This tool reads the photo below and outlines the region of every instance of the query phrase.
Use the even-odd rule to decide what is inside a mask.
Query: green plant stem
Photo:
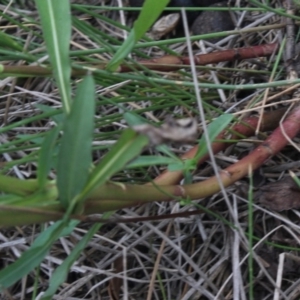
[[[27,196],[33,193],[37,190],[38,186],[38,185],[36,180],[20,180],[16,178],[0,174],[0,191],[1,191],[8,194],[12,194],[20,196]]]

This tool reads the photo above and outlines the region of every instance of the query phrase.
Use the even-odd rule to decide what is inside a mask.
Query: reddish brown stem
[[[196,65],[204,65],[226,61],[230,61],[237,60],[269,56],[278,50],[278,43],[273,43],[271,44],[267,44],[256,46],[244,48],[240,48],[218,51],[212,53],[195,55],[193,58]],[[152,70],[163,71],[171,71],[176,70],[185,66],[190,66],[191,61],[189,57],[184,57],[167,55],[162,57],[144,60],[139,60],[138,63],[142,66]],[[138,70],[143,69],[137,65],[133,69],[130,65],[128,66],[123,65],[119,67],[119,72],[128,72],[134,70]]]
[[[225,61],[229,61],[269,56],[278,50],[278,43],[273,43],[271,44],[267,44],[244,48],[240,48],[218,51],[212,53],[195,55],[193,58],[196,65],[206,65],[212,63],[216,63]],[[119,67],[118,72],[129,72],[137,70],[142,70],[145,68],[158,71],[172,71],[177,70],[183,67],[190,67],[190,58],[188,57],[166,55],[158,58],[143,60],[139,60],[137,64],[131,65],[133,64],[122,65]],[[2,69],[0,73],[19,74],[30,76],[48,76],[52,75],[52,71],[50,67],[30,66],[18,66],[2,65]],[[72,76],[82,76],[86,74],[87,70],[72,69]],[[106,68],[106,63],[101,63],[90,67],[101,70]]]

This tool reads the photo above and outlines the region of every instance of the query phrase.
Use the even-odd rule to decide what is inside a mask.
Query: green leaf
[[[41,299],[44,300],[51,300],[56,292],[60,285],[64,283],[68,275],[70,269],[74,263],[78,258],[89,242],[95,233],[97,233],[103,224],[94,224],[87,233],[74,248],[70,254],[57,269],[53,273],[51,278],[49,287],[43,295]],[[108,213],[104,214],[103,218],[108,218],[113,212]]]
[[[177,161],[177,162],[170,164],[167,169],[171,172],[185,170],[186,168],[186,163],[185,165],[184,161],[180,162]]]
[[[59,198],[63,206],[66,207],[77,194],[81,192],[87,181],[89,173],[89,169],[92,163],[92,142],[94,123],[95,102],[94,95],[95,89],[93,77],[91,75],[87,75],[81,83],[79,84],[77,93],[72,106],[71,112],[67,117],[64,126],[64,134],[62,138],[60,150],[58,157],[57,176],[57,185],[59,193]]]
[[[118,50],[110,62],[107,66],[107,69],[111,71],[116,71],[119,66],[124,58],[131,52],[134,46],[142,37],[157,19],[160,15],[163,10],[169,2],[169,0],[146,0],[144,4],[140,14],[131,31],[127,39]]]
[[[0,271],[0,291],[4,288],[8,288],[26,275],[39,265],[47,254],[49,252],[50,248],[55,241],[64,234],[69,234],[79,222],[72,222],[68,228],[68,231],[65,230],[67,225],[66,221],[58,221],[48,228],[42,233],[38,237],[27,251],[23,253],[19,259],[4,269]]]
[[[171,0],[146,0],[144,4],[140,14],[137,20],[134,24],[133,28],[135,32],[136,42],[142,37],[158,18],[164,9],[168,4]]]
[[[137,133],[130,129],[126,129],[123,133],[118,141],[112,148],[109,152],[101,161],[91,174],[87,183],[83,191],[78,200],[79,202],[86,197],[93,189],[109,180],[113,175],[124,168],[129,161],[136,157],[149,142],[148,138],[146,136],[137,134]]]
[[[69,46],[71,34],[71,14],[69,1],[63,0],[35,0],[40,15],[43,34],[55,78],[57,82],[65,112],[69,114],[71,107],[70,81],[71,69],[69,55]]]
[[[5,33],[1,31],[0,32],[0,45],[1,47],[5,47],[16,50],[22,52],[23,52],[23,47],[15,41],[8,35]]]
[[[172,172],[173,171],[178,171],[183,170],[187,171],[194,170],[196,165],[195,166],[195,161],[192,159],[185,159],[187,160],[178,161],[177,159],[177,162],[173,163],[168,166],[168,170]]]
[[[3,194],[5,195],[0,195],[0,205],[10,205],[15,203],[16,202],[22,201],[21,200],[25,197],[16,196],[18,195],[8,194]]]
[[[208,126],[208,133],[210,142],[212,143],[217,136],[224,130],[233,119],[235,117],[231,114],[223,114],[216,119],[211,123]],[[196,155],[195,156],[194,161],[196,161],[201,158],[201,157],[207,153],[207,146],[206,142],[205,137],[203,134],[199,142],[199,147]]]
[[[48,175],[49,172],[52,165],[53,165],[52,161],[53,152],[61,126],[57,126],[48,132],[44,140],[39,153],[38,165],[38,169],[37,173],[38,183],[40,188],[43,188],[46,183]]]
[[[58,113],[52,116],[51,115],[51,119],[56,122],[57,125],[61,124],[64,120],[65,116],[62,112],[60,113],[59,114],[59,110],[50,106],[38,103],[38,104],[33,105],[42,111],[46,113],[56,112]]]
[[[150,156],[141,156],[135,159],[126,166],[126,169],[132,168],[145,167],[156,165],[163,165],[175,163],[175,162],[178,163],[178,159],[175,160],[172,158],[161,156],[154,156],[148,155]]]
[[[142,124],[149,123],[148,120],[137,114],[132,112],[127,112],[123,114],[123,116],[128,125],[131,126],[141,125]]]

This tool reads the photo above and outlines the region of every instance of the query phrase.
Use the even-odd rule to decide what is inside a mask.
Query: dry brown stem
[[[195,55],[194,58],[194,64],[200,66],[215,63],[227,61],[231,61],[245,59],[269,56],[278,50],[278,43],[273,43],[271,44],[267,44],[250,47],[240,48],[218,51],[212,53]],[[185,66],[190,66],[191,61],[189,57],[185,57],[166,55],[159,58],[155,58],[146,60],[139,60],[138,63],[143,67],[147,67],[148,69],[160,71],[171,71],[176,70]],[[128,66],[122,65],[119,70],[119,72],[128,72],[133,70],[132,66]],[[137,65],[133,69],[137,70],[143,69]]]
[[[246,59],[253,58],[270,56],[278,50],[278,43],[273,43],[271,44],[267,44],[249,47],[232,49],[203,54],[195,55],[194,60],[195,65],[201,66],[213,63]],[[138,64],[129,64],[120,66],[118,72],[129,72],[139,70],[143,70],[145,67],[151,70],[162,71],[173,71],[181,68],[190,66],[190,57],[166,55],[162,57],[137,61]],[[52,70],[49,68],[37,66],[17,66],[3,65],[3,69],[0,73],[17,74],[21,74],[31,76],[35,75],[38,76],[48,76],[52,74]],[[81,76],[86,74],[86,70],[72,69],[72,76]],[[90,66],[94,69],[104,70],[106,66],[106,63]]]

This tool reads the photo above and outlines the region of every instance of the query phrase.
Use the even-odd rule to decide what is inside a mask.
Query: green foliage
[[[0,272],[0,289],[6,288],[12,285],[39,265],[49,251],[52,245],[58,238],[62,236],[62,232],[64,235],[72,232],[72,231],[78,223],[75,221],[69,224],[68,228],[65,220],[57,222],[48,228],[41,234],[36,239],[28,250],[22,254],[22,256],[16,261],[1,271]]]
[[[128,162],[135,158],[148,143],[149,142],[147,137],[138,134],[129,128],[128,130],[125,130],[117,142],[108,153],[95,168],[92,172],[87,183],[84,188],[80,196],[78,201],[82,201],[86,196],[98,186],[104,183],[111,178],[111,176],[121,170],[126,166]]]
[[[64,134],[62,138],[60,150],[58,157],[57,174],[57,185],[59,192],[59,198],[64,207],[67,208],[70,204],[72,200],[82,189],[86,184],[92,162],[92,155],[91,151],[94,125],[94,121],[95,103],[94,98],[95,90],[93,77],[91,75],[87,75],[83,81],[79,85],[78,90],[71,109],[71,113],[67,117],[64,123]]]
[[[1,31],[0,32],[0,46],[11,49],[19,51],[22,51],[23,49],[23,48],[20,44],[13,40],[10,36],[5,33]]]
[[[48,176],[50,170],[54,165],[54,149],[59,149],[56,172],[59,200],[66,210],[63,220],[56,223],[41,233],[28,250],[24,252],[20,258],[0,272],[0,288],[7,288],[19,280],[39,265],[49,251],[54,242],[60,237],[71,232],[78,223],[77,221],[69,221],[70,215],[76,207],[76,212],[80,211],[80,206],[88,195],[93,189],[109,180],[114,174],[127,167],[128,163],[137,157],[148,143],[148,139],[144,136],[140,136],[130,129],[124,131],[121,137],[98,165],[93,170],[92,161],[92,144],[94,124],[95,102],[95,91],[93,75],[87,75],[79,85],[75,98],[71,102],[71,92],[69,46],[71,30],[71,18],[69,2],[54,0],[36,0],[49,58],[60,94],[63,107],[63,114],[59,110],[40,104],[36,106],[43,112],[41,116],[22,121],[7,127],[1,131],[9,130],[13,126],[23,125],[36,119],[44,117],[52,117],[57,126],[49,131],[46,135],[32,136],[24,135],[19,138],[19,143],[29,141],[39,147],[37,179],[31,182],[8,178],[3,176],[0,189],[8,193],[0,198],[2,205],[12,205],[21,207],[44,204],[56,200],[53,196],[57,195],[57,191],[49,185]],[[100,228],[101,224],[95,224],[74,249],[62,265],[57,268],[50,282],[49,288],[44,295],[44,299],[51,299],[59,286],[63,283],[72,265],[94,234]],[[134,45],[142,36],[160,13],[168,1],[157,1],[157,9],[155,14],[147,8],[141,15],[133,30],[134,39],[129,38],[130,49],[127,41],[122,47],[128,52],[118,51],[123,54],[112,61],[114,67],[129,53]],[[22,48],[7,36],[3,36],[2,45],[21,51]],[[159,157],[150,157],[146,159],[140,159],[139,165],[157,164],[161,161]],[[13,187],[17,187],[15,194],[13,196]],[[59,140],[59,131],[64,132]],[[5,186],[10,186],[6,190]]]
[[[233,120],[234,116],[230,114],[223,114],[217,118],[211,123],[209,125],[207,129],[208,131],[208,135],[210,143],[212,143],[215,139],[229,124],[232,120]],[[207,153],[207,145],[206,140],[204,134],[203,134],[199,142],[199,147],[196,155],[194,159],[196,162],[200,158]]]
[[[140,156],[128,164],[126,168],[133,168],[131,169],[142,167],[147,167],[157,165],[166,165],[171,164],[178,161],[178,159],[176,160],[172,158],[161,156],[153,156],[149,155],[147,156]]]
[[[70,79],[71,69],[69,55],[69,46],[71,34],[71,18],[70,5],[69,1],[53,0],[35,0],[40,16],[43,33],[54,74],[54,76],[58,85],[64,109],[66,113],[69,113],[71,108],[70,83]]]
[[[132,51],[135,45],[143,36],[146,32],[152,25],[159,16],[163,10],[169,2],[169,0],[146,0],[143,6],[143,8],[130,33],[127,39],[119,49],[107,66],[107,69],[111,71],[116,71],[118,67],[126,56]]]
[[[66,279],[70,269],[79,256],[87,245],[91,238],[98,232],[102,225],[101,223],[97,224],[94,224],[80,241],[74,248],[70,254],[63,262],[54,272],[51,278],[49,287],[43,295],[41,299],[44,300],[49,300],[53,299],[53,296],[60,285],[64,283]],[[108,218],[112,213],[106,213],[103,218]]]
[[[39,155],[38,166],[38,170],[37,175],[39,187],[42,189],[45,185],[47,181],[47,177],[51,167],[52,163],[52,156],[54,148],[54,147],[56,143],[60,128],[60,126],[58,126],[49,131],[41,147]]]

